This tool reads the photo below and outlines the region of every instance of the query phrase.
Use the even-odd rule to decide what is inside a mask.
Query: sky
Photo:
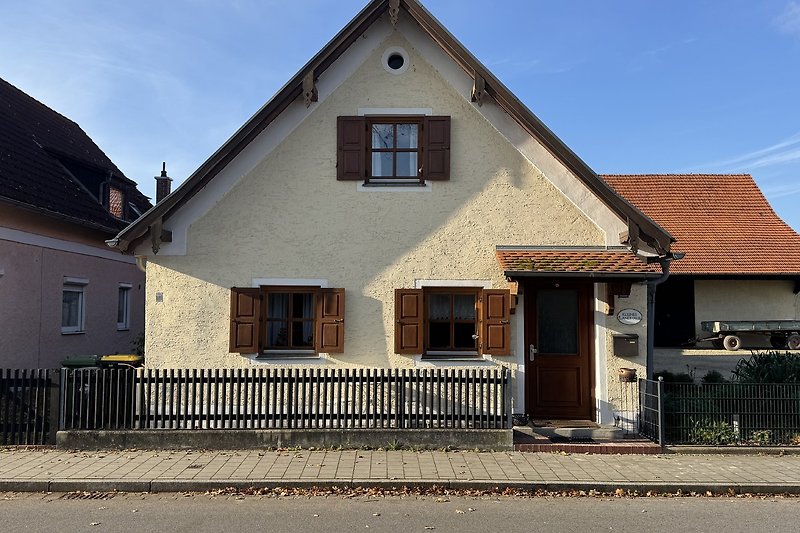
[[[800,230],[800,32],[800,0],[495,0],[423,0],[424,5],[555,133],[598,173],[751,173],[778,214],[796,230]],[[2,0],[3,30],[0,34],[0,77],[78,123],[130,179],[137,181],[144,194],[154,197],[155,177],[164,160],[175,187],[193,172],[367,4],[365,0]]]

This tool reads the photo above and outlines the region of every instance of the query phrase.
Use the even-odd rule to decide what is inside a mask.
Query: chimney
[[[156,203],[160,203],[164,198],[170,194],[171,190],[171,185],[172,179],[168,177],[166,170],[166,165],[165,161],[162,165],[162,170],[160,176],[155,177],[156,183]]]

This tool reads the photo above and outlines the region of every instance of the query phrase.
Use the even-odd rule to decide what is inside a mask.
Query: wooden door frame
[[[588,420],[595,421],[597,415],[596,411],[595,342],[596,327],[594,316],[595,281],[586,279],[552,278],[544,279],[529,279],[521,283],[524,297],[524,353],[525,375],[524,385],[525,389],[525,413],[532,415],[529,408],[533,392],[533,371],[528,351],[529,347],[533,342],[532,334],[537,316],[535,309],[535,292],[541,289],[553,288],[556,283],[563,288],[573,288],[579,290],[579,344],[582,339],[581,329],[585,328],[585,349],[588,362],[589,415]],[[584,290],[585,303],[581,306],[581,294]]]

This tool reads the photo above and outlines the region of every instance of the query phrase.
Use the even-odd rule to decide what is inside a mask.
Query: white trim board
[[[253,278],[251,284],[252,287],[268,286],[303,286],[312,287],[329,288],[329,279],[293,278]]]
[[[10,228],[0,227],[0,240],[4,240],[17,243],[82,255],[90,256],[129,264],[135,264],[135,260],[133,257],[124,255],[120,252],[108,249],[99,248],[84,244],[27,232]]]

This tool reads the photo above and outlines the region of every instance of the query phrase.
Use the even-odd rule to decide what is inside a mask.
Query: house
[[[664,369],[682,373],[697,367],[700,371],[732,369],[742,356],[742,352],[728,352],[718,343],[694,341],[711,335],[700,328],[703,321],[751,321],[800,320],[800,256],[794,251],[800,249],[800,235],[777,216],[750,175],[605,175],[601,178],[675,237],[674,247],[687,255],[673,264],[670,278],[658,289],[654,335],[656,371]],[[740,335],[743,349],[786,348],[786,336],[745,335]]]
[[[134,258],[110,251],[103,243],[152,206],[149,202],[78,125],[5,81],[0,79],[0,303],[0,368],[50,368],[60,366],[60,361],[67,356],[82,354],[131,353],[133,341],[143,332],[145,274],[137,268]]]
[[[620,392],[619,368],[634,368],[644,375],[647,343],[647,293],[662,277],[662,270],[672,259],[672,235],[613,189],[562,142],[415,0],[376,0],[369,3],[338,35],[176,190],[108,243],[147,264],[146,347],[148,367],[234,368],[279,367],[509,368],[513,374],[514,410],[542,418],[569,418],[611,422]]]

